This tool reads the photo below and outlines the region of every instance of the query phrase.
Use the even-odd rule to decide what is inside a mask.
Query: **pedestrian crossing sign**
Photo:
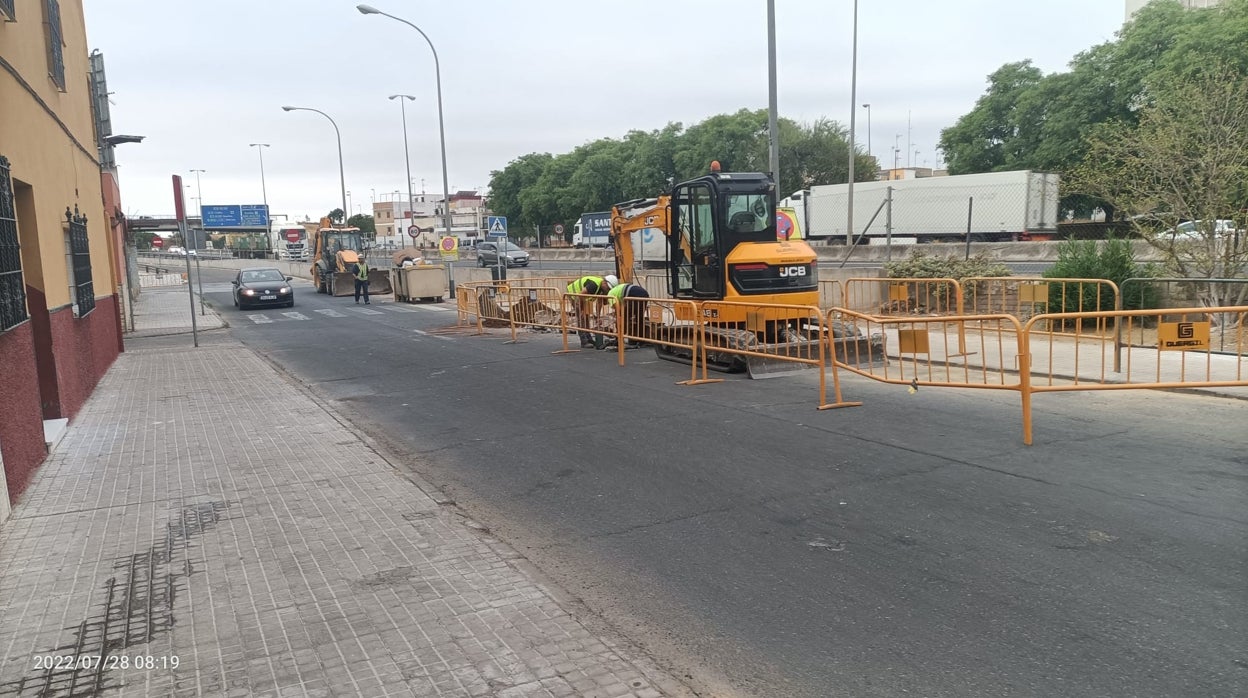
[[[486,234],[490,237],[507,237],[507,222],[506,217],[500,216],[488,216],[487,223],[488,229]]]

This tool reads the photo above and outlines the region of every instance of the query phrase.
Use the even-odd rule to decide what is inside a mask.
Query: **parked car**
[[[294,307],[293,289],[290,284],[292,277],[286,276],[277,268],[255,267],[240,270],[232,282],[233,287],[232,292],[234,305],[242,310],[259,306],[277,306]]]
[[[1187,221],[1179,224],[1173,229],[1165,231],[1164,235],[1182,239],[1200,239],[1207,228],[1202,220],[1195,221]],[[1228,235],[1236,232],[1235,221],[1227,219],[1219,219],[1214,222],[1213,230],[1214,236]]]
[[[477,244],[477,258],[479,267],[495,266],[499,265],[499,243],[493,242],[482,242]],[[513,243],[507,242],[504,254],[506,267],[519,266],[527,266],[529,262],[529,256],[527,252]]]

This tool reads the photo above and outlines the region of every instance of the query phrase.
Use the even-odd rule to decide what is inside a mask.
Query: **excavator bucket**
[[[332,295],[336,297],[348,297],[354,295],[354,275],[349,272],[334,272],[332,280]]]
[[[389,269],[370,269],[368,274],[370,295],[383,295],[392,293],[393,291],[390,279]]]
[[[813,364],[801,363],[772,358],[750,356],[746,362],[747,372],[751,379],[758,379],[771,378],[792,375],[816,368]]]

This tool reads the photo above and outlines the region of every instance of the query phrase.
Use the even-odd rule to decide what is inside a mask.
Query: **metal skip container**
[[[446,267],[442,265],[432,265],[424,264],[420,251],[413,248],[406,248],[391,256],[396,266],[389,271],[394,291],[396,301],[416,302],[423,301],[443,302],[446,293]]]

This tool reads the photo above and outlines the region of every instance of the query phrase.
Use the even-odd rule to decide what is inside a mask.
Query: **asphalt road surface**
[[[554,355],[558,338],[528,331],[516,345],[502,329],[481,337],[454,330],[452,306],[393,306],[386,297],[358,310],[350,298],[326,298],[298,281],[295,309],[238,312],[230,306],[226,272],[206,272],[207,295],[232,325],[230,331],[321,394],[540,567],[551,579],[706,694],[774,696],[1015,695],[1227,696],[1248,694],[1248,401],[1159,392],[1069,393],[1036,396],[1035,446],[1022,446],[1020,407],[1014,394],[925,388],[916,392],[846,376],[846,398],[866,401],[864,407],[818,412],[816,383],[807,376],[678,387],[689,367],[656,360],[648,350],[630,351],[624,368],[609,351]]]

